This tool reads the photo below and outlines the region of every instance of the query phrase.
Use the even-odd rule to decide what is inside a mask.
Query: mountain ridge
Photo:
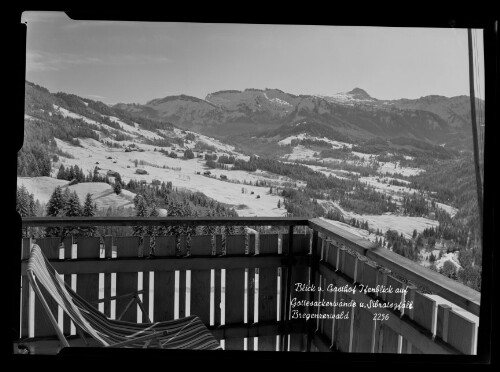
[[[306,121],[330,128],[332,133],[337,132],[355,139],[368,139],[374,137],[391,138],[401,136],[432,142],[439,145],[446,144],[458,149],[467,148],[469,140],[472,135],[470,119],[470,98],[464,95],[451,97],[432,95],[415,99],[379,100],[374,98],[361,88],[357,87],[346,93],[340,93],[336,96],[298,95],[290,94],[275,88],[235,90],[223,90],[208,94],[206,99],[180,94],[149,100],[146,105],[121,103],[110,105],[62,92],[50,93],[47,89],[27,81],[27,85],[40,91],[39,100],[44,100],[43,96],[51,97],[52,103],[64,107],[65,99],[76,107],[111,116],[123,116],[129,120],[144,121],[154,123],[153,127],[158,127],[163,123],[221,138],[234,134],[264,132],[286,125],[292,125]],[[50,108],[47,102],[36,102],[43,107]]]

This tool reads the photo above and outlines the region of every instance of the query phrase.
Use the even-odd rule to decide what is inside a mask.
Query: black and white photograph
[[[17,154],[16,210],[22,220],[18,327],[13,354],[48,355],[111,349],[200,350],[222,355],[235,351],[250,355],[270,352],[308,355],[379,354],[478,356],[481,314],[484,266],[492,260],[483,248],[486,110],[484,30],[478,27],[395,27],[352,25],[136,21],[73,19],[63,11],[24,11],[20,22],[26,26],[23,143]]]

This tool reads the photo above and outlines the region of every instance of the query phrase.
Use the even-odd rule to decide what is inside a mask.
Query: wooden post
[[[449,319],[450,309],[451,311],[452,307],[446,304],[439,304],[438,306],[437,327],[436,331],[436,335],[440,338],[445,342],[449,341],[448,340],[448,333]]]
[[[294,228],[292,224],[290,227],[289,225],[288,241],[287,264],[286,293],[284,304],[284,319],[285,331],[284,336],[282,340],[282,350],[288,350],[289,330],[290,310],[290,306],[292,287],[292,277],[293,255],[293,230]]]
[[[316,247],[318,243],[318,230],[313,230],[311,249],[309,264],[309,284],[314,285],[316,281],[317,261],[317,251]],[[306,351],[310,352],[315,329],[313,326],[315,321],[309,319],[307,326],[307,336]],[[314,292],[308,292],[308,300],[314,300]]]

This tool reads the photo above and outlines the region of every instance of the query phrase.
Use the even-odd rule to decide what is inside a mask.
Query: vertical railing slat
[[[259,276],[258,307],[258,322],[269,321],[277,321],[277,285],[278,273],[277,268],[258,268]],[[267,254],[278,253],[278,234],[270,234],[268,235],[259,235],[260,245],[259,254]],[[258,350],[263,351],[272,351],[276,350],[276,336],[263,336],[258,338]]]
[[[209,268],[205,270],[191,270],[190,305],[190,313],[199,317],[206,324],[210,324],[210,288],[211,272]],[[191,256],[211,256],[211,235],[204,235],[202,236],[193,236],[191,242]]]
[[[162,321],[174,319],[174,304],[175,282],[175,271],[154,271],[154,286],[153,313],[153,317],[152,321]],[[175,236],[160,236],[155,238],[155,255],[161,257],[174,257],[176,254],[176,243]]]
[[[68,236],[63,239],[64,250],[64,259],[71,259],[71,255],[73,240],[72,236]],[[64,311],[63,318],[63,334],[66,335],[70,335],[71,331],[71,326],[72,322],[69,316]],[[71,286],[71,276],[69,273],[68,275],[64,275],[64,282]]]
[[[138,272],[116,272],[116,296],[137,292],[138,280]],[[139,237],[133,236],[129,237],[118,237],[114,240],[117,248],[117,258],[138,257],[139,241]],[[118,318],[126,308],[132,298],[120,298],[116,300],[116,318]],[[136,322],[137,318],[137,308],[134,303],[134,306],[130,306],[121,319],[124,321]]]
[[[465,317],[455,310],[451,309],[448,315],[448,324],[447,328],[448,332],[447,337],[447,342],[461,352],[467,355],[471,355],[476,354],[476,348],[477,326],[475,322]]]
[[[245,269],[226,269],[225,296],[225,323],[227,324],[244,322],[244,297],[245,275]],[[244,235],[228,235],[226,238],[226,255],[240,255],[245,253],[245,239]],[[243,350],[244,343],[244,339],[234,339],[233,338],[225,340],[225,346],[226,350]]]
[[[106,260],[111,259],[113,250],[114,241],[113,236],[108,235],[104,237],[104,259]],[[104,279],[103,298],[107,298],[111,297],[111,273],[104,273]],[[111,301],[104,301],[104,313],[107,317],[111,317]]]
[[[99,293],[99,274],[77,274],[77,288],[76,292],[84,299],[91,303],[97,301]],[[96,237],[83,237],[77,239],[77,255],[78,259],[99,259],[100,251],[100,239]]]

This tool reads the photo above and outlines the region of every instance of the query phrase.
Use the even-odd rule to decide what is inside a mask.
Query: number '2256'
[[[389,318],[389,314],[375,313],[373,315],[373,320],[377,320],[381,321],[388,320]]]

